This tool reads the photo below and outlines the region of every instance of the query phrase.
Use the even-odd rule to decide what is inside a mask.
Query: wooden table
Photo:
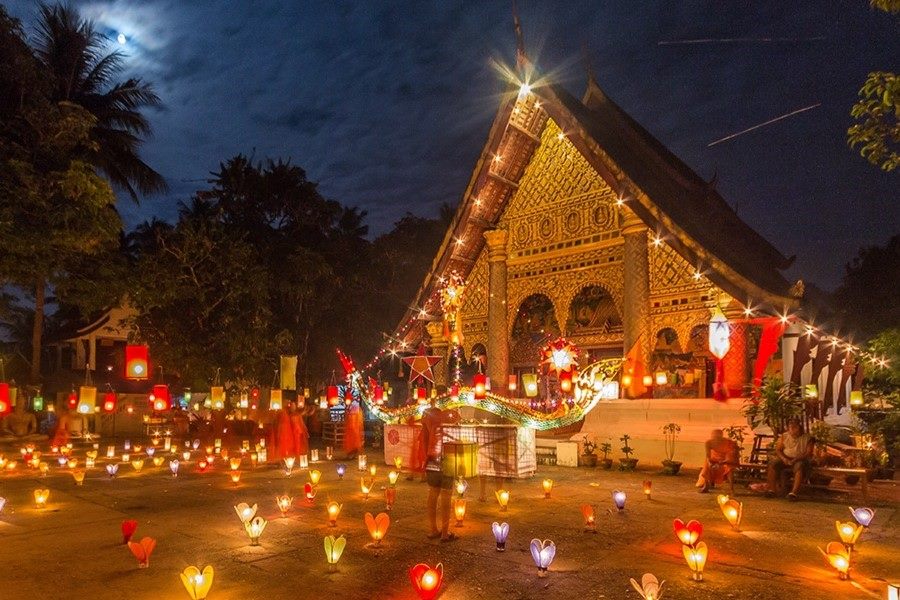
[[[814,467],[813,471],[820,474],[829,475],[859,476],[861,489],[864,502],[868,502],[868,479],[874,474],[874,470],[861,468],[824,467]]]

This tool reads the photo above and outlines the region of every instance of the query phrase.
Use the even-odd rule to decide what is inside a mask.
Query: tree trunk
[[[31,383],[36,384],[40,382],[41,352],[44,317],[45,293],[46,283],[44,277],[38,277],[35,283],[35,309],[32,336],[32,347],[30,379]]]

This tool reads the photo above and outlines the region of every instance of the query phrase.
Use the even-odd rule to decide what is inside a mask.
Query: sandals
[[[451,531],[446,538],[441,538],[441,542],[443,543],[447,543],[455,541],[460,538],[453,533]]]

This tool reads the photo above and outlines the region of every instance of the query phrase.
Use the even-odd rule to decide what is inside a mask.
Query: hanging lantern
[[[0,382],[0,417],[10,412],[11,412],[12,406],[10,390],[9,384],[5,382]],[[35,410],[39,410],[36,407]]]
[[[336,471],[339,478],[340,479],[342,480],[345,474],[346,470],[346,465],[342,464],[338,464],[336,467]]]
[[[438,595],[442,581],[443,575],[443,567],[440,562],[433,568],[428,565],[423,563],[419,563],[412,567],[409,572],[409,576],[412,584],[420,600],[432,600]]]
[[[852,550],[859,538],[864,528],[862,525],[855,524],[851,522],[843,522],[837,521],[835,523],[837,531],[842,543],[847,546],[848,550]]]
[[[452,402],[457,402],[459,399],[459,392],[460,388],[458,384],[456,382],[450,386],[450,398]]]
[[[104,394],[103,407],[103,411],[107,413],[112,413],[116,411],[117,397],[115,392],[110,390]]]
[[[212,586],[214,575],[214,570],[212,566],[206,566],[202,571],[194,566],[188,566],[180,575],[181,580],[191,599],[192,600],[204,600],[207,596]]]
[[[476,400],[480,400],[485,399],[486,395],[486,375],[482,373],[476,373],[473,378],[473,387],[474,397]]]
[[[258,509],[257,503],[251,506],[246,503],[240,503],[233,507],[242,523],[245,524],[255,517]]]
[[[307,482],[304,486],[304,494],[308,503],[311,504],[313,503],[316,495],[316,489],[312,484]]]
[[[551,498],[551,491],[553,487],[553,480],[548,478],[542,481],[542,487],[544,494],[545,498]]]
[[[159,412],[167,410],[170,408],[170,397],[168,385],[160,384],[162,385],[154,385],[150,398],[151,402],[151,406],[153,410]]]
[[[125,350],[125,378],[129,380],[146,380],[149,376],[149,347],[142,345],[126,345]]]
[[[707,557],[708,552],[707,545],[701,541],[696,546],[682,545],[683,554],[695,581],[703,581],[703,572]]]
[[[210,390],[210,404],[212,409],[217,410],[223,410],[225,406],[225,391],[223,386],[212,386]]]
[[[293,498],[286,494],[282,495],[276,497],[276,504],[281,513],[282,517],[286,517],[287,512],[292,506]]]
[[[630,388],[633,382],[633,378],[631,374],[626,373],[621,376],[621,383],[623,388]]]
[[[121,531],[123,539],[123,545],[127,545],[132,538],[138,526],[138,521],[131,519],[123,520],[121,524]]]
[[[539,577],[545,577],[548,569],[555,557],[556,549],[555,543],[550,540],[545,540],[533,539],[530,544],[531,555],[538,569]]]
[[[383,405],[384,401],[384,388],[379,385],[374,386],[373,398],[374,402],[378,405]]]
[[[578,364],[576,358],[578,354],[578,350],[576,346],[564,338],[560,337],[545,345],[542,351],[542,364],[547,365],[549,371],[555,373],[558,377],[563,373],[572,371]],[[571,385],[571,376],[569,379]]]
[[[581,507],[581,511],[584,521],[584,531],[587,532],[596,533],[595,513],[593,505],[583,504]]]
[[[509,392],[513,394],[517,391],[518,385],[518,380],[517,375],[513,374],[508,376],[508,388]]]
[[[849,403],[851,407],[859,407],[863,405],[864,401],[863,392],[860,390],[851,390],[850,394]]]
[[[673,528],[677,537],[681,543],[687,546],[695,546],[700,538],[703,529],[702,524],[698,521],[692,520],[685,524],[685,522],[676,518],[673,522]]]
[[[864,507],[854,508],[850,507],[850,511],[856,522],[866,528],[868,528],[872,521],[875,515],[875,511],[873,509]]]
[[[391,511],[396,500],[396,496],[397,492],[396,488],[392,486],[385,487],[385,498],[386,510]]]
[[[89,414],[93,413],[96,402],[97,388],[92,386],[81,386],[79,389],[77,412],[81,414]]]
[[[728,352],[730,348],[730,341],[731,327],[729,322],[720,308],[716,306],[710,319],[708,329],[708,343],[710,352],[721,361]]]
[[[522,380],[526,397],[532,398],[538,396],[538,381],[536,373],[526,373],[522,375]]]
[[[466,500],[463,498],[456,498],[453,502],[453,510],[456,521],[456,527],[463,527],[463,522],[466,512]]]
[[[508,504],[510,497],[510,492],[507,490],[499,490],[495,492],[495,494],[502,513],[507,511]]]
[[[78,397],[77,393],[73,390],[69,394],[67,398],[67,406],[69,410],[76,410],[78,403]]]
[[[642,384],[643,382],[644,387],[652,387],[654,382],[653,377],[650,375],[644,375],[642,379]]]
[[[260,516],[254,516],[251,520],[244,523],[245,529],[251,541],[251,546],[259,546],[259,539],[263,532],[267,524],[266,519]]]
[[[335,528],[337,519],[340,513],[343,505],[333,501],[327,504],[327,510],[329,525]]]
[[[741,502],[731,498],[727,495],[717,495],[717,502],[725,518],[729,522],[733,529],[738,530],[741,522],[743,506]]]
[[[658,386],[665,386],[668,382],[668,378],[667,373],[663,371],[660,371],[655,373],[655,384]]]
[[[375,546],[379,546],[381,542],[386,534],[390,524],[390,516],[386,513],[379,513],[376,518],[370,513],[366,512],[364,517],[364,521],[368,531],[373,541]]]
[[[618,490],[612,491],[612,497],[617,510],[621,511],[624,510],[626,500],[626,496],[625,492]]]
[[[838,573],[841,580],[849,579],[850,557],[849,551],[841,542],[829,542],[824,551],[820,549],[820,551],[829,563]]]
[[[331,571],[334,571],[346,545],[346,540],[343,535],[336,538],[333,536],[326,536],[324,539],[324,548],[327,562]]]
[[[338,387],[335,385],[329,385],[326,390],[326,396],[327,402],[329,406],[337,406],[339,398]]]
[[[282,389],[271,389],[269,397],[269,410],[281,410],[283,405]]]
[[[650,500],[651,498],[652,482],[649,480],[644,480],[642,486],[643,492],[647,500]]]
[[[427,391],[425,387],[420,387],[415,388],[415,397],[418,403],[423,404],[427,402]]]
[[[571,392],[572,388],[572,382],[573,370],[559,372],[559,381],[560,389],[563,393],[567,393]]]
[[[649,573],[645,573],[642,577],[640,585],[631,577],[630,582],[635,590],[646,600],[659,600],[661,597],[662,588],[665,582],[660,583],[656,577]]]
[[[499,553],[505,551],[506,543],[509,532],[509,525],[505,521],[504,523],[492,522],[492,532],[495,538],[496,545],[496,549]]]
[[[129,549],[139,562],[139,568],[147,568],[149,565],[149,559],[156,545],[156,540],[149,537],[144,537],[138,542],[129,541],[127,545]]]

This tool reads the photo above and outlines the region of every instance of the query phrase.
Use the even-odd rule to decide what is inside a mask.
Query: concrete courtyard
[[[669,478],[651,469],[631,474],[582,468],[540,467],[537,477],[508,483],[511,496],[508,512],[501,513],[490,488],[488,502],[478,502],[478,483],[470,485],[464,527],[453,529],[461,539],[448,543],[428,540],[424,512],[426,485],[400,478],[389,530],[381,547],[372,549],[362,516],[383,511],[388,467],[379,463],[377,492],[364,501],[355,461],[347,461],[347,475],[339,481],[333,460],[314,464],[323,474],[314,503],[308,505],[301,492],[308,473],[296,468],[291,478],[275,467],[250,468],[245,460],[241,483],[233,484],[221,459],[210,472],[198,473],[195,462],[183,463],[178,478],[147,460],[141,473],[122,463],[118,477],[110,480],[100,460],[79,488],[68,471],[53,462],[45,479],[20,465],[14,473],[0,473],[0,495],[8,500],[0,516],[0,599],[188,599],[178,575],[186,566],[214,565],[215,579],[209,599],[416,598],[406,572],[418,561],[445,566],[441,600],[511,598],[638,599],[628,580],[649,571],[665,582],[664,598],[844,599],[887,598],[887,582],[900,580],[900,530],[897,526],[898,491],[895,482],[873,484],[870,503],[878,512],[852,556],[851,581],[841,581],[816,549],[837,538],[834,521],[851,519],[847,507],[862,505],[858,488],[840,488],[797,503],[760,497],[739,486],[737,497],[745,503],[741,532],[733,531],[721,515],[714,494],[699,495],[693,486],[695,471]],[[709,552],[703,583],[693,582],[672,529],[673,518],[700,520]],[[148,568],[143,570],[121,540],[120,524],[125,518],[139,521],[135,540],[147,535],[158,540]],[[240,502],[259,503],[259,514],[270,520],[257,547],[252,546],[232,506]],[[540,578],[528,550],[531,538],[551,539],[557,544],[557,556],[545,578]],[[335,573],[330,573],[324,557],[323,536],[345,535],[348,543]],[[490,526],[495,519],[511,524],[506,553],[496,552]],[[598,533],[583,533],[580,504],[595,504]],[[325,506],[329,499],[344,503],[336,528],[328,527]],[[294,509],[281,519],[274,497],[285,492],[294,496]],[[32,493],[38,486],[51,489],[48,507],[36,509]],[[628,493],[625,511],[615,511],[610,497],[615,488]],[[551,498],[545,499],[540,485],[545,476],[555,481]],[[644,479],[652,480],[652,500],[647,500],[640,490]]]

